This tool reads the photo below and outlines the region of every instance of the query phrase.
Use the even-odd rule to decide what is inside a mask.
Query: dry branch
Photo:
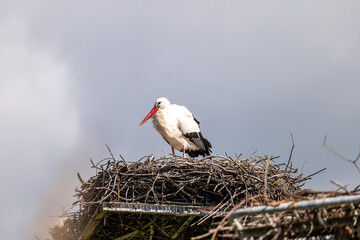
[[[327,150],[331,152],[337,156],[341,159],[343,160],[351,163],[354,164],[354,165],[360,174],[360,168],[358,164],[357,163],[358,159],[359,161],[360,155],[360,150],[357,156],[354,160],[349,159],[343,156],[334,150],[326,143],[327,137],[326,135],[325,135],[323,143],[323,145]]]

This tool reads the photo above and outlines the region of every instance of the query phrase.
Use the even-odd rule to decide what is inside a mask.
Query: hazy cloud
[[[27,18],[12,15],[7,17],[3,17],[1,22],[0,51],[0,110],[1,114],[0,127],[0,143],[2,147],[0,151],[0,166],[2,170],[0,177],[0,186],[2,194],[1,212],[8,216],[6,220],[2,222],[1,227],[2,236],[6,239],[10,238],[23,223],[21,219],[26,219],[33,214],[37,204],[40,200],[48,180],[52,178],[60,161],[76,142],[79,134],[79,120],[77,107],[70,94],[73,80],[66,63],[57,57],[55,52],[50,49],[32,45],[29,41],[29,28]]]

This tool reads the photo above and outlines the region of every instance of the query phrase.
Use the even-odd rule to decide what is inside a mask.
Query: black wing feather
[[[198,125],[200,126],[200,121],[198,121],[193,115],[193,118]]]
[[[198,147],[202,150],[206,151],[206,148],[201,138],[201,133],[196,132],[192,132],[190,133],[184,134],[185,138],[186,137]]]
[[[204,156],[209,155],[210,155],[211,151],[210,149],[212,146],[210,142],[206,139],[203,136],[201,132],[189,132],[191,133],[186,133],[183,135],[196,145],[199,149],[200,150],[186,150],[190,157],[196,157],[200,155]],[[192,116],[195,122],[200,126],[200,121],[199,121],[193,116]],[[180,130],[183,132],[181,128],[181,125],[179,125]]]
[[[196,157],[199,155],[204,155],[202,156],[210,155],[211,151],[210,149],[212,146],[210,142],[206,139],[203,137],[201,132],[191,132],[183,135],[186,137],[198,147],[200,148],[200,150],[194,151],[187,151],[188,154],[192,157]]]

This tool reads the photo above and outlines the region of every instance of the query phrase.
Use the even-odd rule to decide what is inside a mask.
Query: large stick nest
[[[103,160],[96,164],[91,161],[92,167],[96,169],[96,174],[87,181],[82,180],[78,173],[79,178],[82,184],[76,191],[77,201],[73,204],[79,206],[78,211],[66,214],[70,223],[67,231],[76,237],[80,236],[86,225],[93,216],[101,202],[120,202],[162,204],[195,205],[211,207],[220,206],[228,206],[223,211],[236,205],[245,199],[245,207],[270,201],[278,201],[286,199],[291,195],[299,190],[306,180],[312,176],[305,177],[301,174],[296,175],[297,169],[292,168],[291,164],[275,164],[274,157],[262,156],[245,158],[215,155],[209,156],[202,159],[186,158],[178,156],[164,157],[156,159],[154,155],[142,159],[136,162],[126,162],[123,158],[116,160],[110,151],[112,157]],[[53,239],[63,239],[60,234],[53,229],[52,233]]]

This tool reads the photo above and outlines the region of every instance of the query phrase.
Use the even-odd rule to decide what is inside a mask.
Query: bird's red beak
[[[158,109],[155,105],[155,107],[151,109],[151,110],[143,120],[140,124],[139,126],[143,124],[144,123],[155,114],[158,110]]]

